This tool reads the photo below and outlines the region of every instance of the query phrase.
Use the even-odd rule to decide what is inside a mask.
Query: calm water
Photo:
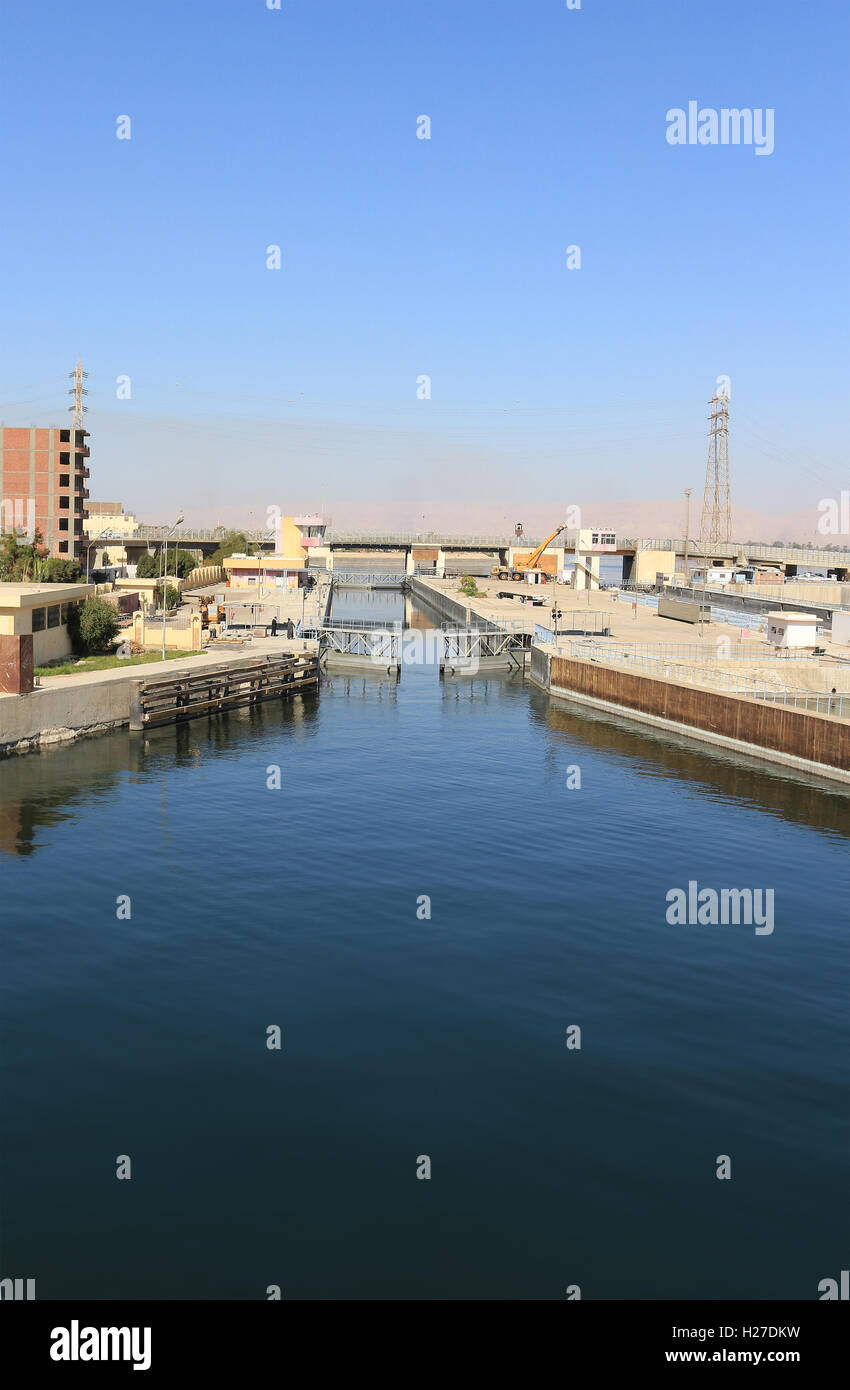
[[[36,1278],[39,1298],[261,1298],[274,1282],[288,1299],[562,1298],[572,1282],[589,1298],[816,1298],[818,1281],[846,1267],[845,996],[850,801],[835,791],[553,702],[514,676],[440,682],[434,668],[407,668],[400,682],[363,673],[330,676],[318,695],[132,740],[128,732],[1,763],[2,1016],[2,1274]],[[666,891],[694,879],[707,886],[774,887],[776,928],[769,938],[744,927],[669,927]],[[732,1156],[732,1182],[715,1180],[716,1155]],[[132,1182],[115,1180],[116,1155],[131,1155]],[[265,1048],[267,1026],[283,1029],[283,1051]],[[582,1050],[565,1048],[565,1028],[581,1025]],[[432,1180],[416,1180],[417,1155],[431,1157]],[[132,920],[115,919],[119,894],[131,896]],[[282,790],[267,790],[267,768],[280,765]],[[578,765],[582,789],[566,790],[566,768]],[[431,920],[417,919],[419,896],[431,896]]]

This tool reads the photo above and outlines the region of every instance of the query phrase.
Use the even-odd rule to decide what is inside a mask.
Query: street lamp
[[[554,636],[557,640],[558,632],[558,621],[563,615],[562,610],[558,607],[556,603],[553,603],[551,614],[553,621]]]
[[[685,526],[684,559],[685,585],[687,587],[689,580],[689,524],[690,500],[692,488],[688,487],[684,489],[686,500],[686,521]]]
[[[86,547],[86,583],[90,582],[90,551],[92,546],[97,545],[106,540],[112,540],[121,538],[120,534],[110,530],[106,530],[89,541]]]
[[[185,518],[181,514],[166,534],[164,548],[164,565],[161,584],[162,596],[162,661],[166,660],[166,613],[167,603],[166,599],[167,591],[167,551],[168,541],[171,535]]]

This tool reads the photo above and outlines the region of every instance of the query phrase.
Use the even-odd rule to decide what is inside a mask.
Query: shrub
[[[147,578],[158,578],[160,574],[162,562],[159,556],[146,553],[141,556],[137,564],[136,573],[136,577],[140,579]]]
[[[169,553],[167,557],[167,566],[169,575],[184,579],[198,566],[199,562],[190,552],[179,550],[175,553]]]
[[[171,585],[166,585],[166,608],[172,608],[177,607],[180,602],[180,593],[178,589]],[[158,607],[162,605],[162,584],[157,584],[155,591],[155,601]]]
[[[79,563],[73,560],[54,557],[48,560],[44,577],[47,582],[54,583],[77,583],[83,579],[83,570]]]
[[[84,603],[75,605],[70,610],[68,616],[68,630],[75,652],[79,655],[91,655],[101,653],[109,650],[119,630],[119,615],[116,607],[104,599],[96,596],[90,596]]]
[[[185,579],[199,563],[195,556],[186,551],[180,550],[175,551],[169,550],[166,558],[161,553],[153,554],[144,554],[140,559],[137,565],[136,576],[140,578],[159,578],[162,570],[164,558],[167,562],[168,575],[172,577],[176,574],[178,578]]]
[[[475,578],[469,575],[464,575],[461,580],[460,585],[460,589],[466,596],[473,597],[478,596],[479,592]]]

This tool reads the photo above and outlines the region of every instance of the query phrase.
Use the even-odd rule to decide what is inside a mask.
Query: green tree
[[[190,552],[179,550],[174,553],[169,553],[167,559],[168,574],[172,576],[176,574],[178,578],[185,579],[198,566],[199,562]]]
[[[180,591],[170,584],[166,586],[166,608],[176,608],[180,602]],[[162,584],[157,584],[155,591],[155,602],[159,607],[162,602]]]
[[[75,651],[81,655],[97,654],[109,650],[119,630],[119,618],[117,608],[101,597],[91,596],[81,604],[74,605],[68,613],[68,631]]]
[[[184,580],[200,562],[189,552],[181,550],[167,552],[167,557],[161,553],[153,554],[144,554],[140,559],[137,565],[136,574],[138,578],[159,578],[162,571],[163,564],[167,559],[167,570],[170,577],[175,575]]]
[[[52,583],[74,583],[81,582],[83,578],[83,570],[79,563],[72,560],[55,557],[47,560],[46,564],[45,581]]]
[[[229,531],[222,538],[219,547],[208,559],[206,563],[213,566],[222,564],[225,558],[235,553],[248,553],[248,542],[245,534],[235,531]]]
[[[469,575],[464,575],[461,580],[460,585],[460,589],[466,596],[473,597],[478,596],[479,592],[475,578]]]
[[[34,533],[32,543],[23,542],[14,532],[6,532],[0,541],[0,581],[23,583],[41,578],[47,558],[47,551],[44,545],[42,535],[37,529]]]
[[[158,578],[161,572],[162,564],[162,560],[160,556],[146,553],[140,557],[137,564],[136,573],[137,578]]]

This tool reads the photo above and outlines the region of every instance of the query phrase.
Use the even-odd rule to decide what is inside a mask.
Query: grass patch
[[[112,669],[123,669],[137,665],[158,662],[162,659],[160,650],[123,658],[113,655],[94,656],[70,660],[56,665],[35,667],[34,674],[42,678],[62,675],[77,674]],[[176,650],[167,650],[166,660],[199,656],[202,652]]]

